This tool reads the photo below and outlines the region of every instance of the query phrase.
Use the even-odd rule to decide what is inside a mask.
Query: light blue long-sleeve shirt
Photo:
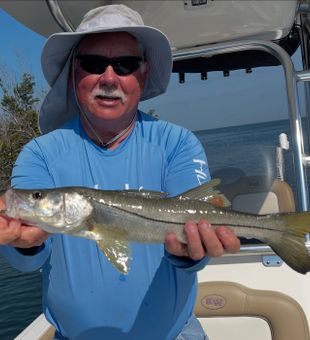
[[[71,339],[172,339],[177,336],[190,316],[195,302],[197,283],[196,272],[207,264],[208,258],[196,262],[189,259],[175,257],[166,253],[163,244],[131,244],[132,258],[130,273],[126,276],[118,272],[104,256],[94,241],[65,235],[55,234],[46,241],[44,249],[32,256],[26,256],[9,246],[0,246],[0,251],[11,265],[22,271],[31,271],[43,267],[43,309],[47,318],[61,334]],[[115,150],[106,150],[95,145],[86,135],[77,117],[62,127],[27,144],[19,156],[13,171],[12,186],[22,188],[48,188],[66,186],[82,186],[103,189],[137,189],[160,190],[174,196],[209,180],[209,172],[205,153],[200,143],[190,131],[167,122],[157,120],[139,112],[136,124],[130,135]]]

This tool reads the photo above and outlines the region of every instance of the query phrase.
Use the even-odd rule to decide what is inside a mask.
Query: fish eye
[[[43,198],[43,196],[42,192],[38,191],[37,191],[33,193],[32,196],[34,199],[38,200]]]

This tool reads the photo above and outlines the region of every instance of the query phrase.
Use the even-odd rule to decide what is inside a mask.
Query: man
[[[40,188],[68,186],[83,186],[104,189],[145,189],[166,191],[173,196],[199,185],[195,171],[198,167],[209,177],[206,158],[202,147],[192,133],[183,128],[150,117],[138,110],[139,101],[154,97],[164,92],[168,84],[171,70],[171,52],[168,40],[160,31],[144,25],[140,15],[123,5],[111,5],[97,8],[87,13],[76,32],[55,34],[48,39],[42,53],[43,72],[51,87],[40,112],[39,123],[44,135],[29,143],[23,150],[17,160],[12,177],[12,186],[26,188]],[[165,245],[151,244],[132,244],[133,257],[129,274],[123,276],[112,266],[93,241],[62,235],[49,236],[41,230],[23,225],[20,221],[3,218],[0,223],[2,229],[17,227],[19,233],[9,246],[3,246],[1,251],[11,264],[21,270],[33,270],[43,267],[43,306],[46,317],[56,328],[56,338],[64,339],[206,339],[199,322],[192,316],[197,286],[196,272],[207,264],[208,256],[219,256],[225,251],[234,252],[239,249],[239,241],[227,227],[221,227],[214,231],[207,221],[188,221],[184,227],[187,245],[178,242],[174,234],[167,234]]]

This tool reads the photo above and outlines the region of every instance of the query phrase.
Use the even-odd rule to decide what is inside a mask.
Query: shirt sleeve
[[[210,180],[210,176],[206,154],[201,144],[194,134],[188,130],[182,129],[178,137],[171,143],[168,144],[177,146],[172,150],[168,150],[168,160],[167,158],[168,167],[166,176],[165,191],[171,196],[175,196],[209,181]],[[208,263],[209,259],[207,256],[198,262],[186,257],[178,257],[166,252],[165,255],[168,260],[175,266],[188,271],[199,271]]]
[[[13,169],[11,183],[12,187],[17,188],[29,189],[38,188],[47,188],[55,186],[52,179],[47,169],[43,154],[40,149],[35,139],[25,146],[19,155]],[[0,246],[0,254],[4,256],[10,265],[21,271],[33,271],[41,268],[49,256],[51,251],[51,236],[49,240],[44,242],[44,247],[40,247],[34,255],[27,255],[23,254],[15,248],[11,246]]]
[[[29,272],[37,270],[42,267],[45,262],[50,255],[51,249],[51,238],[44,242],[44,247],[40,247],[41,249],[34,255],[24,255],[15,248],[10,246],[0,246],[0,253],[7,261],[10,265],[20,271],[25,272]]]
[[[51,188],[56,186],[51,175],[48,169],[47,162],[38,142],[35,138],[25,146],[19,155],[14,166],[12,174],[11,183],[12,187],[25,189],[46,188]]]

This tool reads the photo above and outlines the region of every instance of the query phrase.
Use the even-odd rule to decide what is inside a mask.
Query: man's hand
[[[197,225],[194,221],[189,221],[183,226],[187,241],[187,245],[178,241],[176,235],[173,233],[168,234],[165,241],[166,250],[170,253],[177,256],[187,256],[194,260],[201,260],[204,256],[217,257],[223,255],[224,251],[231,253],[235,253],[239,251],[240,247],[240,241],[229,227],[222,226],[215,229],[212,228],[210,223],[205,220],[201,220]]]
[[[36,246],[40,246],[48,238],[49,234],[46,232],[34,226],[27,225],[23,224],[20,220],[7,217],[8,216],[0,215],[0,244],[4,245],[5,244],[20,248],[30,248]],[[5,210],[5,205],[3,201],[0,196],[0,210]]]

